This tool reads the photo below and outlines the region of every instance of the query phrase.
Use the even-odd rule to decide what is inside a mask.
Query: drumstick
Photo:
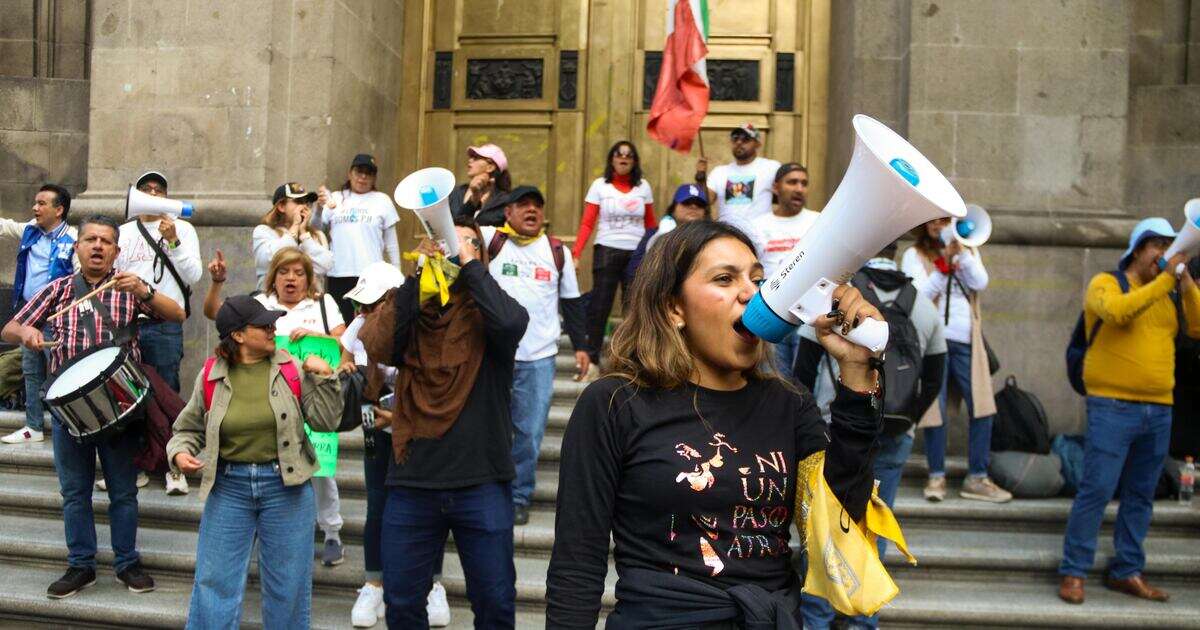
[[[119,281],[115,278],[93,290],[82,297],[74,301],[66,307],[50,316],[47,320],[54,320],[70,311],[82,303],[88,300],[99,293],[114,286]]]
[[[55,340],[51,341],[44,341],[42,345],[42,349],[46,349],[58,347],[62,342],[59,340]]]

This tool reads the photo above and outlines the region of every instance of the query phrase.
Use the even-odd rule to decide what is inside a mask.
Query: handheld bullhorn
[[[1200,198],[1195,198],[1187,202],[1184,207],[1185,221],[1177,236],[1162,257],[1162,264],[1178,253],[1195,254],[1200,248]]]
[[[833,291],[886,245],[917,225],[939,218],[963,218],[966,214],[965,203],[946,178],[914,147],[882,123],[860,113],[852,119],[856,139],[851,161],[842,182],[814,224],[747,306],[740,323],[752,334],[771,342],[779,342],[803,322],[811,324],[831,310]],[[889,333],[887,323],[867,318],[845,336],[848,340],[877,352],[885,349]]]
[[[958,240],[963,246],[972,248],[979,247],[986,243],[992,232],[992,222],[987,211],[980,206],[973,204],[966,204],[966,217],[953,219],[949,228],[942,231],[941,236],[944,243],[948,245],[954,240]]]
[[[127,220],[133,217],[145,215],[169,215],[179,218],[187,219],[191,217],[194,211],[194,207],[191,203],[152,195],[139,191],[136,187],[131,185],[128,189],[125,208],[125,216]]]
[[[455,185],[455,178],[451,171],[438,167],[429,167],[411,173],[398,184],[394,193],[394,199],[399,206],[413,211],[431,239],[443,245],[447,258],[455,258],[459,252],[459,244],[448,202],[448,198]]]

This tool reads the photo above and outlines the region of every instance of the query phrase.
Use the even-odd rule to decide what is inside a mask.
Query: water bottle
[[[1194,484],[1196,468],[1193,459],[1191,456],[1185,458],[1185,463],[1180,474],[1180,483],[1179,500],[1180,504],[1187,506],[1191,506],[1194,489]]]

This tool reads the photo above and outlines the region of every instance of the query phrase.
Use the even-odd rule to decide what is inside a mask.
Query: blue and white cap
[[[695,184],[686,184],[678,187],[673,198],[673,203],[678,204],[694,200],[702,204],[707,205],[705,193]]]
[[[1118,264],[1118,269],[1123,270],[1128,266],[1133,253],[1146,239],[1158,237],[1175,238],[1178,234],[1165,218],[1157,217],[1145,218],[1136,224],[1131,233],[1128,247],[1122,255]]]

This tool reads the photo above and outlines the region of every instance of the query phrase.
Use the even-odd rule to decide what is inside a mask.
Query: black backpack
[[[923,359],[919,336],[910,316],[917,297],[917,289],[909,282],[903,285],[893,300],[882,302],[876,293],[874,285],[864,273],[859,272],[852,278],[852,283],[870,303],[878,308],[888,324],[889,338],[885,349],[884,376],[884,433],[892,437],[908,430],[917,420],[914,407],[917,398]]]
[[[1085,335],[1085,314],[1081,312],[1071,336],[1066,352],[1067,373],[1069,381],[1072,387],[1079,395],[1087,396],[1086,389],[1083,379],[1083,373],[1084,361],[1087,350],[1095,338],[1103,322],[1098,317],[1090,332]],[[1108,273],[1116,278],[1123,294],[1130,290],[1128,280],[1122,271],[1109,271]]]
[[[1040,401],[1034,394],[1018,387],[1015,376],[1010,375],[1005,382],[1005,387],[995,394],[995,401],[997,412],[994,418],[991,439],[991,452],[1014,451],[1038,454],[1049,454],[1051,449],[1051,441],[1046,413]]]

